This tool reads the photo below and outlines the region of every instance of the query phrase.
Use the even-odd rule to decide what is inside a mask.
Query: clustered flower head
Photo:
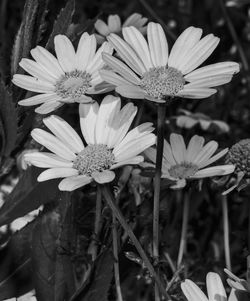
[[[219,43],[219,39],[212,34],[209,34],[202,38],[202,30],[192,26],[186,29],[179,37],[174,44],[170,53],[168,49],[168,43],[164,31],[160,24],[150,22],[147,27],[147,41],[143,36],[139,30],[132,26],[128,27],[122,29],[123,39],[115,34],[110,34],[107,38],[118,54],[119,58],[113,56],[109,54],[103,54],[103,59],[112,70],[101,70],[101,76],[105,81],[116,86],[116,91],[124,97],[139,99],[146,99],[157,102],[164,102],[170,97],[181,97],[197,99],[206,98],[214,94],[217,90],[213,88],[227,83],[231,81],[233,74],[239,73],[239,64],[232,62],[223,62],[205,66],[197,69],[212,53]]]
[[[127,103],[121,110],[121,102],[119,98],[110,95],[105,97],[100,106],[97,102],[79,105],[80,123],[82,134],[87,144],[85,146],[82,140],[73,128],[65,121],[57,116],[53,115],[43,120],[44,124],[52,133],[46,131],[41,129],[34,129],[31,134],[33,139],[48,149],[51,152],[40,152],[26,153],[25,160],[36,167],[48,168],[39,175],[38,181],[43,181],[56,178],[64,178],[59,185],[59,189],[65,191],[71,191],[83,186],[93,181],[101,184],[113,181],[115,176],[113,170],[121,166],[141,163],[144,159],[139,154],[155,143],[155,136],[152,132],[154,129],[151,123],[144,123],[128,131],[138,109],[131,103]]]
[[[97,39],[98,43],[103,43],[105,40],[111,33],[122,34],[122,28],[133,26],[139,30],[142,34],[146,34],[146,28],[145,24],[147,23],[148,19],[137,13],[135,13],[131,15],[124,21],[123,25],[121,22],[121,18],[117,15],[109,15],[106,24],[103,20],[99,19],[98,19],[94,25],[97,32],[95,35]]]
[[[198,124],[201,128],[201,129],[205,131],[209,130],[212,126],[221,132],[225,133],[229,132],[229,126],[226,122],[219,120],[214,120],[212,119],[208,116],[204,114],[199,112],[195,113],[193,113],[187,110],[182,109],[179,111],[183,114],[176,117],[176,125],[181,128],[185,128],[188,129],[192,128]]]
[[[214,155],[218,147],[218,143],[215,141],[211,141],[204,145],[205,140],[203,137],[196,135],[192,137],[187,147],[186,146],[182,135],[172,133],[170,136],[170,144],[165,139],[164,144],[162,170],[162,178],[167,178],[176,182],[171,188],[184,188],[188,179],[200,179],[208,177],[227,175],[234,171],[234,165],[230,164],[207,167],[222,157],[228,152],[227,148]],[[153,148],[149,148],[144,153],[154,164],[156,161],[156,150]]]
[[[99,75],[99,71],[104,65],[102,58],[102,53],[107,53],[111,54],[113,50],[110,44],[106,42],[96,51],[97,45],[95,36],[85,32],[81,37],[76,52],[71,42],[65,35],[57,35],[54,40],[57,58],[43,47],[38,46],[30,51],[31,55],[34,60],[28,59],[22,59],[19,64],[22,68],[31,75],[14,74],[13,81],[14,84],[29,91],[39,93],[38,95],[19,101],[19,105],[26,106],[41,105],[34,111],[40,114],[48,114],[61,106],[65,103],[88,103],[94,100],[88,95],[103,93],[111,89],[106,85],[100,85],[103,81]]]
[[[247,176],[250,177],[250,139],[243,139],[238,142],[231,147],[225,158],[225,162],[228,164],[234,164],[235,166],[235,173],[242,172]]]

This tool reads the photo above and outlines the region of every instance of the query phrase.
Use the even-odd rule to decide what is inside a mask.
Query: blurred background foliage
[[[35,167],[22,171],[21,156],[23,150],[39,148],[29,136],[30,129],[41,126],[41,117],[35,115],[32,108],[18,107],[17,103],[20,99],[28,97],[28,93],[12,85],[11,80],[13,74],[23,72],[17,64],[22,57],[29,57],[29,51],[38,44],[53,52],[53,37],[58,33],[67,34],[76,44],[83,31],[94,32],[94,23],[98,17],[104,20],[111,14],[118,14],[123,20],[136,11],[152,21],[162,23],[170,46],[182,31],[190,25],[201,27],[205,34],[212,33],[221,38],[220,44],[207,61],[209,63],[230,60],[241,63],[241,71],[230,84],[218,88],[218,93],[206,100],[177,100],[168,105],[166,125],[166,138],[173,132],[182,133],[188,141],[193,134],[203,135],[207,140],[216,139],[222,148],[231,146],[239,140],[250,137],[250,0],[126,0],[78,0],[74,1],[44,0],[11,1],[1,0],[0,5],[0,166],[0,263],[0,300],[19,296],[35,288],[38,300],[53,300],[90,301],[114,300],[116,296],[112,271],[113,259],[110,234],[112,230],[112,217],[108,208],[104,206],[101,239],[96,242],[99,249],[99,255],[96,261],[92,262],[90,255],[95,209],[95,186],[89,186],[72,194],[63,194],[58,191],[56,180],[43,183],[36,183],[38,172]],[[179,285],[184,278],[191,278],[203,286],[207,271],[216,271],[226,280],[222,270],[225,266],[221,201],[221,189],[215,181],[204,181],[200,190],[198,184],[193,184],[184,191],[170,191],[164,181],[162,186],[160,220],[161,256],[160,267],[162,278],[169,281],[169,292],[175,300],[184,300]],[[150,254],[150,243],[152,239],[152,202],[153,198],[152,179],[141,176],[139,169],[125,168],[120,173],[114,188],[119,194],[119,205],[146,251]],[[250,252],[250,215],[249,188],[239,192],[235,191],[228,196],[230,233],[230,247],[233,273],[244,278],[246,270],[246,258]],[[125,300],[131,299],[140,301],[152,299],[152,281],[127,237],[120,228],[119,256],[122,290]],[[230,131],[224,132],[213,126],[205,131],[198,125],[188,129],[178,127],[176,121],[181,109],[206,114],[212,120],[221,120],[229,125]],[[184,194],[188,195],[191,204],[188,231],[188,243],[184,263],[178,271],[175,266],[180,237]],[[78,106],[65,106],[56,112],[77,129],[78,125]],[[156,111],[152,104],[145,103],[141,121],[156,121]]]

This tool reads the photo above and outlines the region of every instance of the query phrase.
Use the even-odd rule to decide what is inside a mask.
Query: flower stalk
[[[231,260],[230,255],[229,236],[229,226],[228,215],[228,211],[227,196],[222,196],[222,205],[223,219],[223,223],[224,241],[224,248],[226,265],[227,269],[231,271]]]
[[[158,265],[159,257],[159,215],[160,195],[161,173],[162,165],[162,161],[164,141],[164,127],[166,111],[166,107],[165,104],[159,104],[157,111],[157,143],[156,166],[156,171],[154,181],[154,197],[153,220],[153,256],[156,263]],[[155,300],[160,300],[158,288],[155,286]]]
[[[130,238],[142,259],[145,265],[157,284],[160,291],[165,298],[166,300],[171,301],[171,299],[160,279],[156,272],[155,271],[153,266],[147,256],[145,252],[140,243],[136,237],[128,223],[126,221],[123,215],[120,210],[115,203],[114,198],[108,186],[104,185],[102,187],[102,192],[108,205],[111,209],[116,218],[124,229]]]

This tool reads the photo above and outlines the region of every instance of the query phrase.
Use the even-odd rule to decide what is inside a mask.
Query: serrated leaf
[[[57,207],[47,212],[42,216],[41,220],[34,229],[32,239],[32,263],[34,274],[34,280],[36,293],[38,301],[46,301],[51,300],[55,301],[68,300],[75,287],[69,287],[69,283],[68,279],[70,278],[70,282],[75,281],[72,272],[71,274],[72,266],[70,254],[68,254],[66,248],[70,248],[72,234],[69,230],[69,217],[71,220],[71,210],[69,208],[70,193],[61,193]]]
[[[54,180],[42,182],[41,183],[37,182],[37,176],[40,174],[41,170],[35,167],[31,167],[26,171],[24,173],[4,204],[0,209],[0,226],[7,224],[11,222],[17,218],[23,216],[32,211],[38,208],[43,204],[49,203],[57,198],[59,194],[58,185],[58,180]]]
[[[54,37],[59,34],[67,34],[68,29],[72,21],[72,19],[75,9],[75,1],[73,0],[69,0],[64,8],[62,9],[61,10],[55,22],[54,23],[53,29],[51,34],[46,45],[46,49],[50,49],[53,48]]]
[[[71,301],[108,301],[108,292],[113,276],[113,270],[114,256],[110,250],[105,250],[100,256],[95,263],[89,278],[83,286],[84,287],[80,288],[70,300]]]
[[[12,53],[11,68],[11,74],[13,74],[23,72],[20,68],[20,72],[18,72],[19,70],[19,63],[22,58],[28,57],[30,49],[32,48],[32,42],[34,37],[34,33],[37,14],[38,10],[38,6],[39,4],[38,0],[26,0],[23,13],[23,19],[15,39],[14,45]]]
[[[2,145],[1,152],[1,156],[3,156],[8,157],[12,151],[14,149],[17,137],[17,124],[18,122],[17,111],[14,103],[13,103],[11,94],[8,92],[7,88],[1,80],[0,82],[0,111],[1,125],[3,128],[4,136],[5,137],[1,136],[2,143],[5,145]],[[2,133],[2,128],[1,131]]]
[[[4,250],[5,255],[1,254],[0,271],[0,300],[3,300],[9,298],[17,297],[27,292],[32,288],[31,269],[31,237],[33,229],[40,217],[28,224],[23,228],[12,236]],[[25,284],[20,287],[20,283],[19,279],[23,279],[21,278],[25,278]]]

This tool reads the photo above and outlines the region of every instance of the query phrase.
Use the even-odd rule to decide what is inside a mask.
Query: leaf
[[[71,255],[67,249],[71,250],[71,242],[72,234],[69,228],[70,223],[68,219],[73,217],[71,215],[71,210],[69,205],[70,197],[70,193],[61,193],[57,207],[50,210],[43,215],[40,221],[34,229],[32,239],[32,263],[34,274],[34,280],[36,293],[38,301],[55,301],[68,300],[72,293],[72,289],[74,290],[75,286],[69,288],[69,277],[71,284],[74,279],[72,271]]]
[[[82,288],[81,287],[69,301],[107,301],[108,291],[112,280],[113,274],[113,268],[114,258],[112,253],[110,250],[106,250],[99,256],[95,263],[89,278]]]
[[[12,151],[14,149],[17,137],[17,125],[18,121],[17,112],[15,105],[12,100],[12,96],[11,95],[2,81],[0,81],[0,116],[1,120],[0,122],[2,147],[1,150],[1,156],[3,156],[8,157]],[[3,135],[2,137],[3,133],[4,131],[4,137]]]
[[[50,49],[53,48],[54,37],[59,34],[67,34],[68,29],[72,21],[72,19],[75,9],[75,1],[73,0],[69,0],[64,8],[62,9],[61,10],[58,16],[56,21],[54,23],[53,29],[51,34],[46,45],[46,49]]]
[[[41,183],[37,182],[37,176],[40,174],[41,170],[35,167],[31,167],[26,171],[24,173],[4,204],[0,209],[0,226],[7,224],[11,222],[17,218],[23,216],[28,213],[38,208],[42,205],[50,202],[56,199],[59,195],[58,184],[58,180],[54,180],[42,182]]]
[[[29,52],[32,47],[32,45],[33,35],[35,30],[35,26],[39,3],[38,0],[26,0],[23,13],[23,19],[15,39],[14,45],[12,53],[11,68],[11,74],[14,75],[12,74],[23,72],[20,68],[20,71],[18,65],[21,59],[29,56]]]
[[[0,270],[0,300],[3,300],[9,298],[17,297],[27,292],[32,288],[31,263],[31,237],[33,229],[38,221],[40,217],[28,224],[19,231],[14,234],[9,241],[6,247],[1,251]],[[24,280],[24,285],[20,285],[20,279]]]

